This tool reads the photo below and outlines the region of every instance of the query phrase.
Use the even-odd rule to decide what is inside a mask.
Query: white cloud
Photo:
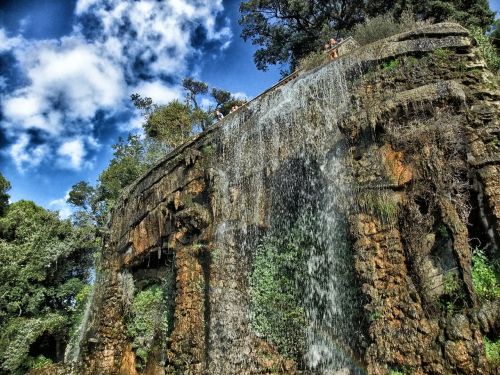
[[[49,150],[48,145],[39,145],[30,147],[30,137],[26,134],[21,134],[18,140],[11,146],[10,151],[10,155],[16,166],[18,170],[23,174],[27,167],[35,167],[41,164],[42,161],[47,154]]]
[[[249,100],[249,96],[246,93],[242,92],[236,92],[231,94],[234,98],[242,100]]]
[[[62,157],[61,161],[63,166],[67,168],[77,170],[81,169],[82,163],[86,154],[83,142],[79,139],[75,139],[73,140],[64,142],[57,150],[57,154]]]
[[[200,105],[202,108],[207,109],[210,107],[215,107],[216,104],[214,100],[213,99],[208,97],[203,97],[205,98],[202,98]]]
[[[4,53],[10,51],[15,48],[20,44],[21,44],[22,40],[20,37],[8,37],[6,32],[4,28],[0,28],[0,53]]]
[[[91,141],[96,126],[95,119],[98,114],[105,114],[108,118],[114,113],[123,113],[125,107],[130,105],[129,94],[137,92],[143,96],[149,96],[157,103],[162,104],[182,96],[178,85],[166,83],[165,77],[169,77],[170,82],[188,74],[187,70],[188,62],[199,53],[192,44],[192,38],[197,28],[203,27],[208,41],[218,41],[221,48],[229,43],[232,36],[227,23],[220,26],[216,20],[223,10],[222,0],[167,0],[163,1],[143,0],[78,0],[75,11],[76,22],[70,35],[59,39],[43,40],[27,40],[20,36],[10,37],[0,27],[0,52],[10,51],[15,57],[28,83],[11,92],[4,94],[0,103],[3,117],[0,125],[13,143],[10,153],[19,170],[35,167],[44,161],[52,160],[56,166],[77,170],[85,166],[93,146]],[[43,132],[42,144],[34,146],[30,144],[30,131]],[[138,118],[133,118],[126,127],[138,128]],[[89,18],[96,20],[91,29],[85,29]],[[0,80],[0,89],[5,86],[5,80]]]
[[[89,8],[94,5],[99,1],[97,0],[78,0],[77,4],[76,5],[75,13],[78,15],[80,15],[85,12],[88,11]]]
[[[72,214],[73,213],[73,209],[67,202],[68,197],[69,199],[69,193],[67,193],[64,197],[59,199],[53,200],[49,203],[49,207],[54,210],[58,211],[61,219],[65,219],[69,218]]]
[[[141,96],[146,97],[150,97],[154,103],[159,104],[165,104],[175,99],[180,99],[182,95],[180,88],[177,86],[174,87],[168,86],[157,80],[158,81],[142,82],[137,86],[133,88],[130,92],[133,93],[140,93]]]

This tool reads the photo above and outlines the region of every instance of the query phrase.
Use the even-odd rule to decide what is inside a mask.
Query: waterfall
[[[349,191],[346,185],[339,182],[338,176],[346,173],[341,161],[337,156],[331,156],[321,167],[322,177],[327,182],[324,193],[320,200],[315,232],[319,246],[312,248],[307,264],[308,276],[306,283],[305,304],[309,325],[306,338],[307,350],[305,356],[307,365],[311,370],[315,370],[320,374],[361,374],[362,370],[358,368],[353,354],[357,348],[362,333],[356,318],[359,314],[357,294],[353,265],[353,260],[348,241],[346,219],[343,211],[349,199]]]
[[[305,366],[318,374],[357,373],[352,358],[353,346],[356,346],[356,324],[351,318],[357,302],[350,279],[353,263],[349,259],[344,207],[350,192],[343,164],[344,147],[338,125],[352,108],[349,85],[362,71],[358,63],[346,56],[323,67],[317,71],[308,73],[276,89],[224,119],[220,141],[221,157],[215,174],[218,208],[216,242],[218,256],[213,258],[215,280],[211,298],[214,303],[211,320],[210,363],[221,368],[210,368],[210,373],[236,373],[242,369],[251,369],[254,364],[246,362],[252,351],[251,314],[248,291],[248,275],[240,270],[250,270],[252,255],[260,236],[278,223],[289,223],[295,213],[288,207],[310,199],[312,192],[322,191],[322,196],[317,197],[316,227],[313,234],[318,240],[319,246],[311,251],[307,262],[308,278],[305,282],[306,295],[303,302],[307,317]],[[317,168],[314,174],[298,177],[294,161],[305,168]],[[281,170],[288,163],[289,171]],[[279,201],[287,202],[280,206]]]
[[[87,297],[81,320],[75,332],[72,334],[65,351],[64,358],[64,363],[75,363],[79,361],[80,357],[81,343],[89,325],[91,316],[94,291],[95,287],[93,285],[90,292]]]

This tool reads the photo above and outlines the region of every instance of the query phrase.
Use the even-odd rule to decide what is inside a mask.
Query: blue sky
[[[73,184],[83,179],[93,183],[109,162],[112,144],[116,143],[118,137],[140,129],[141,119],[130,106],[129,95],[135,92],[152,97],[155,102],[163,103],[183,95],[178,84],[183,77],[192,76],[239,95],[255,96],[279,79],[279,68],[263,72],[256,70],[252,57],[255,47],[241,40],[238,19],[239,0],[0,0],[0,170],[12,183],[11,200],[30,199],[47,208],[68,213],[64,197]],[[493,10],[500,10],[500,0],[489,2]]]
[[[131,108],[129,96],[136,91],[160,104],[183,95],[178,84],[183,77],[192,76],[239,95],[253,97],[280,78],[277,68],[264,73],[256,70],[252,58],[254,47],[240,39],[240,29],[237,22],[239,1],[207,0],[128,1],[116,0],[13,0],[0,2],[0,170],[12,183],[11,200],[30,199],[48,208],[67,211],[64,202],[65,195],[72,185],[81,180],[95,182],[99,174],[107,165],[111,156],[111,146],[119,137],[138,130],[142,118]]]

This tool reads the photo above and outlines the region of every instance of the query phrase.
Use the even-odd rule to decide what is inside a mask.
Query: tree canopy
[[[93,257],[98,245],[91,227],[76,227],[68,220],[59,219],[57,212],[48,211],[32,202],[23,200],[7,205],[0,218],[0,373],[11,374],[22,374],[42,362],[61,359],[71,329],[77,322],[77,297],[89,283]]]
[[[358,22],[362,21],[363,17],[362,2],[356,1],[304,0],[251,0],[242,2],[240,6],[241,17],[239,21],[243,28],[242,36],[245,41],[251,40],[254,45],[262,46],[254,53],[254,60],[258,69],[265,70],[270,65],[290,63],[293,70],[296,66],[299,60],[311,52],[321,48],[327,38],[336,35],[339,31],[350,29]]]
[[[398,18],[405,9],[413,10],[419,20],[430,20],[437,22],[452,19],[467,26],[477,26],[484,29],[492,24],[494,13],[490,10],[488,0],[455,0],[451,1],[431,0],[418,1],[414,0],[383,0],[367,1],[345,0],[248,0],[241,3],[240,8],[241,16],[239,22],[243,28],[242,36],[244,40],[251,40],[253,44],[261,47],[254,53],[254,60],[258,69],[266,70],[269,65],[289,64],[290,70],[294,70],[298,65],[298,61],[312,52],[320,50],[328,38],[347,35],[354,26],[369,17],[373,17],[389,12]]]

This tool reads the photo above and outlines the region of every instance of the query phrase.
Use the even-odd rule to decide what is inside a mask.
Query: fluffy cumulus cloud
[[[78,0],[75,9],[75,22],[72,33],[57,40],[27,40],[18,35],[8,35],[6,30],[0,28],[0,53],[13,55],[25,83],[7,91],[5,77],[0,77],[1,103],[1,119],[0,126],[10,143],[8,151],[20,172],[48,161],[61,168],[77,170],[91,165],[91,150],[99,147],[95,137],[100,127],[113,121],[101,121],[124,111],[129,104],[129,96],[133,91],[152,98],[159,103],[165,103],[180,96],[178,79],[196,69],[196,59],[207,45],[217,49],[225,49],[232,37],[226,20],[221,17],[223,9],[222,0],[167,0],[163,1],[145,0]],[[124,130],[137,127],[136,118],[123,122]]]

